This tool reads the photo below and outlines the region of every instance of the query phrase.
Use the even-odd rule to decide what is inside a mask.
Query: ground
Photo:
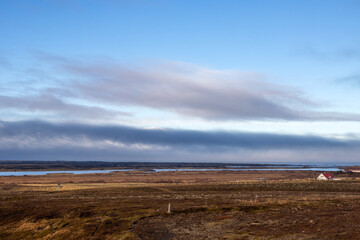
[[[118,172],[106,174],[93,174],[81,175],[59,174],[40,176],[8,177],[0,177],[0,239],[318,239],[357,239],[360,234],[360,182],[354,176],[338,175],[341,181],[314,181],[314,173],[310,171],[275,171],[263,172],[259,171],[239,172],[220,171],[218,172]],[[166,213],[170,202],[172,212]]]

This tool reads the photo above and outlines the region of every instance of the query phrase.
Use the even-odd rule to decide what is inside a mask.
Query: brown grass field
[[[360,182],[355,175],[338,174],[339,181],[317,181],[313,178],[318,174],[310,171],[252,171],[240,172],[230,171],[208,172],[142,172],[115,172],[107,174],[53,174],[41,176],[0,177],[0,239],[156,239],[331,239],[360,239]],[[169,202],[171,206],[171,213],[167,212]]]

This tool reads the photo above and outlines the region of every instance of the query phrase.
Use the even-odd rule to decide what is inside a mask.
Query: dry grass
[[[3,178],[0,187],[0,239],[137,239],[138,235],[145,239],[171,239],[170,234],[180,235],[186,233],[191,234],[179,239],[198,239],[197,234],[218,235],[224,239],[265,239],[266,233],[271,233],[274,239],[293,239],[290,237],[308,238],[313,227],[309,222],[314,221],[324,239],[346,239],[333,234],[323,222],[329,212],[336,216],[343,216],[343,220],[353,227],[340,230],[347,232],[347,239],[357,232],[354,227],[360,220],[350,211],[360,207],[360,182],[356,180],[322,182],[305,179],[283,180],[234,180],[235,173],[225,173],[220,178],[228,181],[201,182],[199,179],[195,182],[183,181],[194,177],[194,173],[148,174],[128,173],[117,175],[109,175],[82,176],[69,180],[67,175],[63,180],[60,176],[29,178],[18,177],[18,182],[13,178]],[[293,223],[286,228],[279,227],[281,218]],[[199,173],[198,179],[209,178],[212,173]],[[172,206],[172,214],[166,214],[169,201]],[[316,212],[319,216],[317,221],[311,212]],[[295,218],[298,214],[305,219],[300,221]],[[331,235],[323,234],[329,230]],[[334,217],[333,222],[340,221]],[[299,233],[296,229],[302,229]]]

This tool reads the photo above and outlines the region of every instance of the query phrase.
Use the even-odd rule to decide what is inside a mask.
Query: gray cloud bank
[[[177,130],[171,129],[143,129],[124,126],[111,126],[76,124],[56,124],[39,121],[27,121],[11,122],[1,121],[0,126],[0,156],[2,160],[11,159],[24,160],[78,160],[165,161],[278,161],[338,161],[339,159],[349,161],[356,161],[359,155],[360,147],[360,140],[341,140],[316,136],[307,136],[238,132]]]
[[[256,149],[267,148],[306,148],[329,147],[352,147],[359,144],[360,142],[356,141],[343,141],[334,139],[315,136],[287,135],[259,133],[237,132],[211,131],[180,130],[168,129],[145,129],[123,126],[106,126],[79,124],[55,124],[39,121],[22,121],[20,122],[1,122],[0,133],[2,138],[7,137],[21,136],[34,137],[41,139],[67,137],[71,139],[75,139],[80,137],[90,140],[105,140],[127,144],[143,144],[167,146],[182,146],[186,147],[193,146],[215,147],[244,148]]]

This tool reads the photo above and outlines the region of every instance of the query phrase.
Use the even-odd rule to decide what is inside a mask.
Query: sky
[[[63,160],[205,162],[288,163],[335,163],[342,164],[359,163],[360,157],[360,2],[356,0],[296,0],[292,1],[278,0],[207,1],[134,0],[0,0],[0,160]]]

